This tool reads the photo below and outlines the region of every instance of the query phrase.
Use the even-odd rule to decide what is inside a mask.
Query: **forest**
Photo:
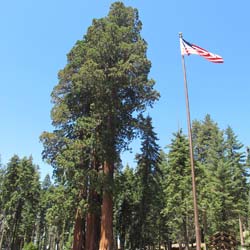
[[[99,19],[94,19],[83,38],[76,43],[67,55],[67,64],[58,73],[58,83],[51,92],[52,104],[51,117],[54,130],[41,132],[40,140],[44,148],[42,154],[43,159],[53,167],[53,176],[47,175],[44,180],[40,179],[39,167],[33,161],[31,156],[21,158],[14,154],[7,164],[0,166],[0,249],[17,250],[126,250],[148,250],[173,249],[174,245],[186,250],[191,249],[195,241],[195,236],[191,174],[188,139],[182,129],[174,130],[170,143],[163,149],[158,144],[158,138],[148,111],[160,97],[160,93],[154,88],[155,81],[149,78],[151,63],[147,56],[147,43],[141,36],[142,23],[139,18],[138,10],[115,1],[111,6],[107,16]],[[250,162],[250,153],[247,145],[242,145],[232,127],[221,128],[208,113],[203,120],[192,120],[192,134],[201,238],[202,243],[209,244],[209,237],[219,231],[231,232],[240,241],[240,226],[245,232],[244,242],[248,243],[247,233],[250,226],[250,187],[248,182]],[[135,156],[136,166],[123,165],[121,158],[122,153],[130,149],[130,143],[135,139],[140,139],[140,150]]]

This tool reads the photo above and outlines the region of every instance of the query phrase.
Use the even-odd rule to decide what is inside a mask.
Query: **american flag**
[[[215,63],[223,63],[224,61],[222,57],[218,55],[212,53],[196,45],[190,43],[186,41],[182,38],[180,38],[180,42],[181,54],[184,55],[196,54],[199,55],[203,57],[209,61]]]

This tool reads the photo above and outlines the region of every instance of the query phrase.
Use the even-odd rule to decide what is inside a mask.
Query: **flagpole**
[[[184,55],[182,55],[182,65],[184,77],[184,86],[185,90],[186,108],[187,117],[188,133],[189,145],[190,157],[191,166],[192,180],[192,189],[193,197],[194,217],[195,228],[196,242],[196,250],[201,250],[201,246],[200,229],[199,225],[197,200],[196,187],[195,176],[194,159],[193,154],[192,135],[191,124],[190,117],[189,100],[188,93],[188,89],[186,73],[186,69],[185,64]],[[182,34],[180,31],[179,36],[181,40],[182,38]]]

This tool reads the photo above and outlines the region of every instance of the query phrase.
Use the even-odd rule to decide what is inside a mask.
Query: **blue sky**
[[[178,36],[178,32],[182,31],[186,40],[210,51],[223,56],[225,64],[213,64],[198,56],[194,55],[186,58],[187,72],[191,112],[191,118],[201,120],[208,112],[222,129],[230,125],[238,136],[239,140],[246,146],[250,144],[249,97],[250,93],[249,72],[249,40],[250,36],[249,17],[250,2],[246,0],[236,2],[215,0],[205,1],[172,1],[160,0],[154,1],[128,0],[123,2],[127,5],[138,8],[141,20],[143,24],[142,36],[148,43],[148,56],[152,63],[152,68],[150,76],[156,80],[156,88],[161,94],[161,98],[149,112],[153,119],[153,124],[159,138],[159,144],[163,147],[170,143],[172,135],[179,128],[183,128],[186,132],[186,117],[182,70]],[[32,155],[35,163],[40,166],[41,177],[52,172],[52,168],[44,163],[41,158],[42,146],[39,142],[39,137],[42,132],[52,130],[50,115],[51,106],[50,95],[53,88],[57,83],[57,72],[66,65],[66,55],[72,47],[85,33],[93,18],[99,18],[107,15],[110,4],[114,1],[102,0],[62,0],[44,1],[22,0],[1,1],[0,16],[0,80],[0,115],[1,119],[0,134],[0,152],[2,161],[5,165],[13,154],[17,154],[22,157]],[[123,157],[124,162],[133,165],[133,154],[127,152]],[[138,144],[134,143],[134,154],[138,148]]]

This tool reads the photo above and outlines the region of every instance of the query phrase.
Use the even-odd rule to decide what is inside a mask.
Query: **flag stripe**
[[[209,61],[215,63],[223,63],[224,61],[222,57],[218,55],[212,53],[196,45],[190,43],[186,41],[182,38],[180,38],[180,40],[181,54],[184,55],[196,54],[201,56],[203,57]]]

